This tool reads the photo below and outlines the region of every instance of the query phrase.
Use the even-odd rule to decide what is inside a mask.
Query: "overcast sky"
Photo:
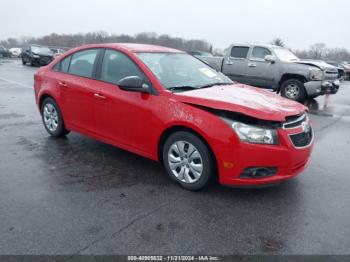
[[[303,49],[317,42],[323,42],[330,47],[344,47],[350,50],[350,0],[344,0],[183,0],[54,0],[1,0],[0,23],[0,39],[23,36],[40,36],[52,33],[72,33],[104,30],[110,33],[133,35],[140,32],[153,32],[188,38],[204,39],[212,43],[218,48],[225,48],[231,43],[266,43],[277,37],[281,37],[289,47],[296,49]]]

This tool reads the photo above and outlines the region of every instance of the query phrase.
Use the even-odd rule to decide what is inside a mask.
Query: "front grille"
[[[289,135],[292,142],[295,147],[304,147],[310,145],[311,142],[313,138],[313,133],[311,128],[306,132],[301,132],[303,133]]]
[[[334,80],[338,78],[338,71],[330,72],[332,71],[326,71],[325,76],[325,80]]]
[[[304,114],[300,116],[290,116],[286,118],[287,120],[283,125],[283,126],[285,129],[297,127],[299,126],[306,120],[307,116],[308,115]]]
[[[45,65],[49,64],[52,60],[52,58],[50,57],[40,57],[40,60],[39,61],[41,65]]]

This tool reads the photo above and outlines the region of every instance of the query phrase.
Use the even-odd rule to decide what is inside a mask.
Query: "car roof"
[[[92,44],[80,46],[80,47],[76,49],[97,48],[113,48],[125,50],[134,53],[144,52],[165,53],[185,53],[185,52],[175,49],[161,46],[145,44],[127,43],[104,43],[102,44]]]

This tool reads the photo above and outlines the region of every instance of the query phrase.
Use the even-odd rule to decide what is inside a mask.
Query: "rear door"
[[[89,49],[87,50],[79,51],[62,60],[60,64],[59,75],[57,78],[56,83],[60,91],[60,105],[66,124],[74,129],[78,129],[82,131],[91,133],[95,132],[94,108],[95,96],[98,92],[97,87],[99,81],[93,80],[94,77],[98,53],[100,49]]]
[[[236,46],[232,46],[231,50],[229,54],[224,62],[222,72],[230,78],[235,81],[237,81],[243,83],[247,83],[247,67],[248,61],[247,59],[250,47],[248,46],[244,46],[238,45]]]
[[[269,88],[273,88],[274,72],[276,68],[275,64],[265,60],[265,56],[272,55],[271,51],[265,47],[255,46],[253,48],[249,58],[249,61],[247,65],[247,76],[250,80],[248,81],[251,85],[259,87]]]

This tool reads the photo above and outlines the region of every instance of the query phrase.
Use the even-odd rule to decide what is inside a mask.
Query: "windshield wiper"
[[[202,88],[208,88],[218,85],[229,85],[234,84],[230,82],[224,83],[220,83],[222,82],[218,83],[214,83],[201,86],[197,87],[201,89]]]
[[[185,90],[183,91],[197,89],[199,88],[192,86],[175,86],[173,87],[169,87],[166,89],[171,91],[178,90]]]

